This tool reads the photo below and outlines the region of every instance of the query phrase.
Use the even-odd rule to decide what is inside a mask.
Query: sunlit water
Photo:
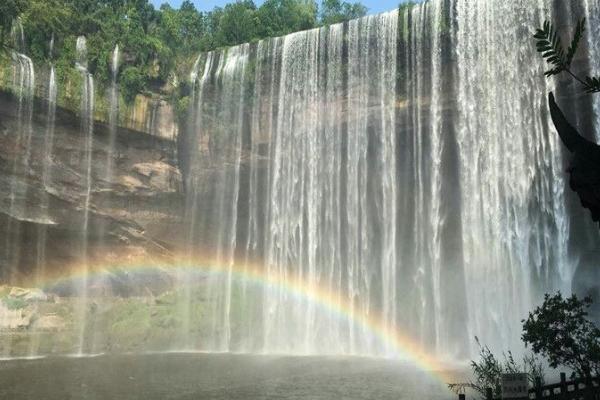
[[[0,362],[0,399],[38,399],[53,400],[76,399],[141,399],[145,400],[188,399],[245,399],[380,399],[450,399],[455,397],[432,374],[419,371],[408,365],[396,362],[374,359],[350,358],[248,356],[224,354],[156,354],[142,355],[104,356],[90,358],[53,358]]]

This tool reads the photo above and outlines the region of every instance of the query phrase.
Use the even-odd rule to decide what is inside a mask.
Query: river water
[[[136,355],[103,356],[92,358],[53,357],[33,360],[0,361],[0,399],[38,399],[51,400],[84,399],[94,400],[117,399],[164,400],[170,399],[185,400],[212,399],[216,400],[285,399],[322,400],[329,399],[450,399],[455,398],[433,374],[420,371],[404,363],[379,359],[340,357],[295,357],[255,356],[224,354],[150,354]]]

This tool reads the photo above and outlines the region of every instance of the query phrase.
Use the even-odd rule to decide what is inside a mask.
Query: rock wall
[[[95,123],[92,150],[91,188],[87,232],[84,232],[85,186],[82,150],[86,146],[78,115],[60,107],[56,114],[56,124],[51,155],[43,154],[47,130],[47,119],[43,102],[36,102],[31,125],[31,135],[25,142],[18,132],[24,130],[18,117],[19,101],[7,92],[0,92],[0,184],[3,188],[0,193],[0,274],[5,281],[25,279],[35,271],[64,268],[79,261],[82,237],[87,237],[90,258],[122,258],[124,254],[168,255],[178,242],[178,227],[181,222],[183,198],[181,176],[177,163],[175,142],[161,136],[124,128],[118,128],[114,150],[110,152],[108,127],[100,121]],[[104,176],[108,158],[113,160],[114,168],[111,178]],[[9,245],[19,250],[11,262],[4,256],[10,253]],[[29,160],[26,168],[16,167],[25,153]],[[46,183],[41,180],[44,174],[50,177]],[[41,246],[40,234],[46,238]]]
[[[170,140],[176,140],[178,133],[178,127],[175,114],[172,106],[167,102],[159,97],[151,97],[144,95],[138,95],[130,109],[126,110],[125,114],[121,119],[121,125],[126,128],[150,134],[151,135]]]
[[[166,100],[164,93],[145,93],[137,95],[131,104],[126,103],[120,98],[119,115],[119,125],[123,128],[132,130],[171,140],[176,140],[178,133],[178,123],[176,113],[173,106]],[[66,83],[61,81],[58,96],[58,105],[73,111],[78,109],[80,90],[80,84],[76,75],[66,79]],[[9,92],[15,90],[14,85],[15,74],[14,65],[10,60],[0,58],[0,90]],[[109,120],[108,101],[109,97],[107,88],[97,87],[95,102],[96,106],[95,115],[96,120],[107,125]],[[35,95],[41,99],[47,98],[48,92],[48,82],[49,70],[47,66],[41,65],[35,65]],[[164,88],[168,93],[172,88]]]

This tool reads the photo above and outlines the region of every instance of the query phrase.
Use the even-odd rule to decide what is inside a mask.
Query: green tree
[[[122,73],[120,77],[121,92],[124,98],[128,102],[132,102],[137,94],[141,92],[145,87],[145,81],[143,73],[136,67],[132,66],[128,66]]]
[[[523,333],[522,338],[526,345],[531,345],[533,351],[547,359],[551,367],[556,368],[563,366],[572,369],[577,376],[584,378],[589,378],[600,373],[600,330],[588,318],[587,310],[593,302],[589,297],[581,300],[574,295],[568,298],[564,298],[560,292],[552,296],[547,294],[542,305],[529,314],[528,319],[523,321]]]
[[[199,44],[201,39],[205,32],[204,27],[205,22],[203,14],[197,10],[191,1],[187,0],[182,3],[181,7],[177,10],[166,4],[162,5],[160,11],[160,23],[157,29],[164,44],[172,49],[176,49],[180,52],[188,54],[192,52],[201,50]]]
[[[5,49],[13,45],[9,43],[9,35],[14,20],[24,12],[28,5],[28,0],[3,0],[0,4],[0,48]]]
[[[169,76],[178,68],[188,68],[190,62],[198,53],[316,27],[321,23],[332,23],[363,16],[367,9],[358,3],[350,3],[337,0],[326,0],[319,18],[316,0],[266,0],[259,9],[252,0],[236,0],[222,8],[216,8],[206,13],[199,12],[190,0],[185,0],[178,10],[166,4],[156,11],[149,0],[2,0],[0,4],[0,45],[5,52],[10,45],[9,35],[13,21],[16,17],[21,16],[25,33],[26,51],[36,64],[52,62],[56,68],[59,84],[70,81],[79,75],[74,68],[76,38],[81,35],[86,37],[88,45],[88,69],[95,77],[98,85],[97,92],[101,94],[111,77],[111,60],[114,47],[118,44],[121,50],[121,59],[119,80],[124,98],[131,101],[139,91],[162,88],[168,81]],[[54,52],[50,54],[50,38],[54,38]]]
[[[216,33],[217,43],[221,46],[230,46],[253,41],[258,38],[258,32],[259,20],[256,7],[252,0],[244,0],[226,5],[222,11],[218,21],[218,29]]]
[[[358,2],[353,3],[349,3],[345,1],[335,0],[323,0],[320,13],[320,22],[324,25],[328,25],[342,22],[353,19],[359,18],[365,16],[368,10],[367,8]]]
[[[27,31],[26,42],[28,55],[34,59],[39,60],[43,60],[49,58],[50,54],[50,44],[51,38],[55,36],[59,37],[69,31],[68,22],[72,16],[69,8],[64,6],[63,2],[59,0],[29,0],[27,6],[20,14],[23,24]]]
[[[267,37],[280,36],[299,31],[310,29],[315,27],[317,23],[317,4],[312,0],[268,0],[258,9],[259,28],[258,32],[261,37]]]

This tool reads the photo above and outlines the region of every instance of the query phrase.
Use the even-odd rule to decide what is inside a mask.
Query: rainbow
[[[236,278],[266,287],[273,287],[282,288],[292,295],[301,297],[348,320],[356,326],[364,329],[395,352],[398,358],[413,363],[420,369],[436,377],[443,382],[447,382],[451,377],[447,364],[427,352],[415,339],[395,328],[390,327],[383,319],[376,315],[366,315],[354,312],[350,303],[338,294],[317,286],[313,283],[308,283],[297,276],[288,275],[282,276],[272,273],[266,274],[262,266],[246,263],[242,265],[233,265],[207,260],[199,261],[187,259],[162,261],[145,260],[130,260],[111,264],[81,265],[67,269],[68,273],[44,278],[41,287],[47,288],[65,282],[80,279],[90,278],[115,271],[169,270],[174,272],[184,270],[190,270],[221,274],[232,274]]]

